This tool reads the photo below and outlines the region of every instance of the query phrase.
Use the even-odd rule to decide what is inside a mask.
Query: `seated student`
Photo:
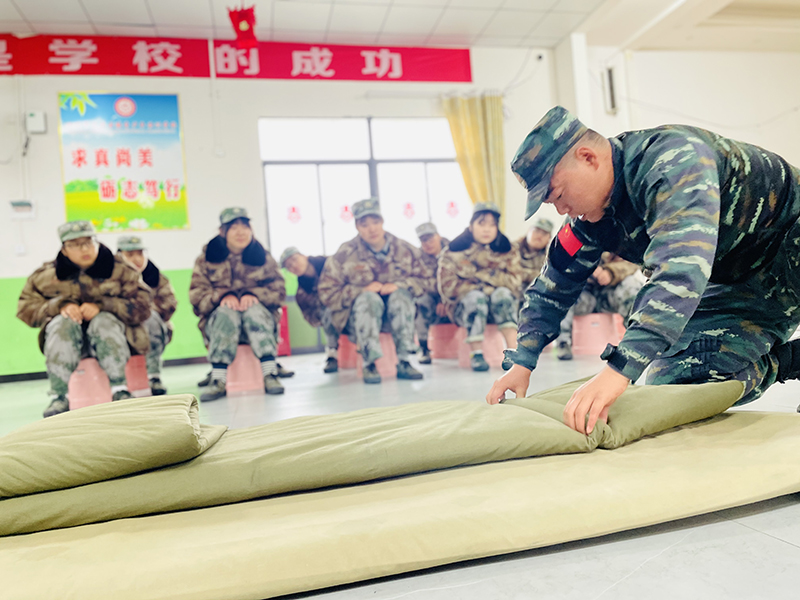
[[[518,313],[518,304],[521,286],[520,259],[518,250],[498,228],[500,211],[496,204],[481,202],[476,204],[468,229],[454,239],[439,259],[438,283],[440,295],[446,304],[451,318],[456,324],[467,329],[467,341],[471,348],[471,368],[475,371],[487,371],[489,366],[482,354],[482,342],[487,322],[496,323],[509,348],[516,349],[516,333]]]
[[[539,274],[546,259],[547,248],[550,243],[551,236],[554,226],[550,220],[541,217],[530,228],[525,236],[517,241],[521,260],[522,294]]]
[[[140,236],[136,235],[126,235],[119,238],[117,243],[118,253],[125,263],[133,268],[142,275],[142,279],[152,290],[151,315],[144,323],[149,338],[150,348],[146,355],[147,370],[151,392],[153,396],[166,394],[167,391],[160,378],[162,363],[162,355],[167,344],[171,341],[173,330],[170,320],[177,307],[177,302],[173,288],[168,279],[145,254],[146,249]]]
[[[432,223],[423,223],[417,227],[415,231],[421,243],[422,258],[432,273],[430,284],[423,294],[415,298],[416,308],[415,327],[421,351],[420,364],[430,364],[432,360],[428,346],[428,332],[431,325],[436,324],[449,323],[446,306],[441,301],[436,283],[436,274],[438,267],[438,258],[450,242],[439,235],[436,226]]]
[[[201,401],[215,400],[226,395],[227,368],[234,360],[240,340],[245,339],[261,362],[266,392],[270,394],[283,394],[284,390],[277,377],[277,366],[275,358],[277,350],[277,325],[280,320],[280,309],[285,297],[285,284],[277,263],[267,250],[254,237],[245,208],[226,208],[221,212],[219,234],[208,243],[196,261],[192,275],[189,296],[195,312],[200,318],[199,326],[207,341],[208,359],[212,366],[212,381],[201,397]]]
[[[570,309],[560,324],[560,333],[557,339],[557,355],[560,360],[572,360],[572,329],[574,317],[597,312],[608,313],[619,313],[626,321],[639,291],[645,285],[646,279],[637,265],[624,260],[609,252],[605,252],[602,256],[601,262],[587,282],[577,301]]]
[[[340,331],[333,326],[331,311],[323,306],[318,293],[318,284],[320,276],[328,257],[322,256],[305,256],[295,247],[288,247],[281,255],[280,260],[281,266],[298,277],[298,287],[295,298],[306,321],[314,327],[322,327],[326,336],[326,361],[323,371],[327,373],[333,373],[338,371],[338,350]]]
[[[364,360],[363,377],[365,383],[381,383],[381,378],[374,361],[382,356],[379,335],[382,329],[391,330],[398,358],[397,379],[422,379],[422,374],[411,366],[407,359],[413,347],[414,298],[422,294],[431,276],[418,249],[384,230],[379,202],[375,197],[354,203],[352,210],[358,235],[342,245],[326,263],[318,283],[319,296],[324,306],[331,310],[332,323],[335,328],[348,334],[355,342]]]
[[[132,351],[146,355],[149,345],[147,333],[143,324],[150,315],[151,292],[141,280],[139,272],[127,265],[96,239],[94,226],[88,221],[72,221],[58,227],[62,247],[55,260],[45,263],[28,278],[18,302],[17,317],[30,326],[40,328],[39,345],[46,358],[46,369],[50,384],[51,402],[44,412],[45,418],[69,410],[68,391],[69,379],[83,357],[94,356],[109,378],[113,402],[131,397],[126,385],[125,368]]]

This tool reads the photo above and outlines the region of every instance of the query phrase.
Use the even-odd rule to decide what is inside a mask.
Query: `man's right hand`
[[[227,295],[221,300],[220,305],[229,309],[239,311],[240,309],[240,305],[239,301],[237,297],[233,295]]]
[[[502,376],[496,380],[486,397],[487,404],[497,404],[505,399],[505,392],[509,390],[514,392],[517,398],[525,397],[529,384],[531,370],[516,364]]]
[[[383,288],[383,284],[377,281],[374,281],[365,287],[364,290],[365,291],[380,293],[381,289]]]
[[[82,324],[83,318],[81,311],[78,305],[73,303],[69,303],[61,309],[60,313],[63,318],[67,318],[73,320],[75,323]]]
[[[437,316],[442,317],[444,317],[448,315],[447,309],[446,305],[442,303],[438,303],[435,310]]]

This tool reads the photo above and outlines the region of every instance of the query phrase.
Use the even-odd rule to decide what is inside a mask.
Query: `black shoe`
[[[284,368],[280,363],[276,363],[277,367],[277,377],[282,378],[290,378],[294,376],[295,372]]]
[[[219,380],[213,380],[208,388],[200,397],[200,401],[204,402],[216,400],[222,397],[226,396],[226,388],[225,381]]]
[[[151,395],[154,396],[164,395],[167,393],[167,389],[161,381],[159,377],[150,378],[150,385]]]
[[[133,398],[132,394],[127,390],[119,390],[112,395],[112,402]]]
[[[421,351],[421,355],[418,361],[421,364],[431,364],[432,362],[430,351],[426,346],[422,346]]]
[[[423,379],[423,374],[412,367],[412,366],[409,362],[405,360],[400,360],[397,366],[397,379],[419,380]]]
[[[284,393],[285,389],[281,384],[277,376],[269,375],[265,375],[264,380],[265,390],[267,394],[272,395],[279,395]]]
[[[51,401],[48,407],[44,411],[42,416],[46,418],[58,414],[69,411],[69,404],[67,398],[63,396],[58,396]]]
[[[198,388],[199,387],[204,387],[208,386],[211,382],[212,378],[212,373],[210,370],[209,372],[205,378],[197,383]]]
[[[324,373],[334,373],[338,371],[338,358],[331,356],[327,357],[325,365],[323,369]]]
[[[368,384],[381,384],[381,376],[378,372],[375,364],[371,362],[371,364],[364,366],[362,373],[364,382]]]
[[[573,356],[570,343],[562,341],[558,342],[557,351],[557,359],[565,361],[572,360]]]
[[[800,339],[792,340],[784,344],[780,344],[773,347],[770,353],[774,355],[778,362],[777,382],[783,383],[789,380],[800,379]],[[800,406],[797,411],[800,412]]]
[[[470,361],[470,365],[472,370],[478,372],[483,372],[489,370],[489,365],[481,352],[477,352],[471,356]]]

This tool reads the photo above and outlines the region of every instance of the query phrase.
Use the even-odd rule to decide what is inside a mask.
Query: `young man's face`
[[[540,228],[534,227],[529,230],[526,237],[526,240],[528,247],[534,250],[542,250],[550,243],[550,233]]]
[[[253,241],[253,234],[248,220],[242,219],[235,219],[230,225],[225,235],[226,241],[229,249],[237,254],[242,251]]]
[[[301,254],[294,254],[284,261],[284,267],[290,272],[298,277],[304,275],[308,268],[309,262],[307,257]]]
[[[592,222],[597,222],[603,217],[613,185],[613,165],[607,162],[602,162],[594,149],[588,146],[570,150],[570,155],[564,157],[555,167],[550,183],[550,189],[545,202],[554,206],[559,214]]]
[[[488,244],[494,241],[498,234],[498,230],[497,219],[493,213],[484,213],[475,220],[469,227],[475,241],[481,244]]]
[[[128,263],[132,264],[139,272],[143,271],[146,265],[146,259],[143,250],[134,250],[130,251],[121,251],[122,255]]]
[[[93,237],[82,237],[67,241],[62,244],[62,251],[66,257],[80,268],[84,269],[89,267],[95,263],[99,252],[99,247],[96,241]]]
[[[438,233],[433,234],[428,234],[420,238],[422,251],[429,255],[438,256],[442,248],[441,237]]]
[[[375,247],[382,244],[385,239],[385,233],[383,227],[383,218],[372,215],[368,215],[361,218],[356,221],[356,228],[360,237],[369,245]]]

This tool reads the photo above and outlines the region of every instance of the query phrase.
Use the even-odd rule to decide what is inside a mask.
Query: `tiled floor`
[[[460,599],[646,599],[795,599],[800,597],[800,493],[756,504],[657,526],[564,545],[471,562],[294,597],[301,598],[396,600],[402,598],[431,600]],[[446,399],[469,399],[480,402],[499,371],[475,373],[457,368],[456,361],[439,361],[422,369],[427,378],[418,382],[388,380],[379,386],[365,386],[353,370],[331,375],[322,374],[323,356],[308,355],[282,359],[283,365],[298,371],[295,377],[285,381],[285,396],[236,396],[201,405],[202,421],[244,427],[296,416],[347,411],[367,407]],[[45,380],[0,385],[0,435],[39,418],[47,401]],[[580,357],[566,364],[546,355],[532,378],[530,392],[596,373],[602,363],[596,358]],[[800,381],[772,387],[764,397],[744,410],[794,412],[800,399]],[[198,393],[195,383],[206,374],[206,365],[166,368],[163,379],[172,393]]]

